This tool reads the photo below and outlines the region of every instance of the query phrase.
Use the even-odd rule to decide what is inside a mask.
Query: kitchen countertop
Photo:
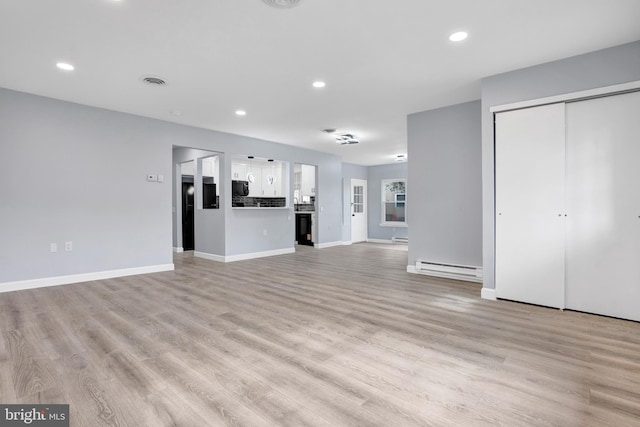
[[[277,207],[257,206],[249,206],[245,207],[241,206],[232,206],[232,209],[237,210],[279,210],[290,209],[290,207]]]

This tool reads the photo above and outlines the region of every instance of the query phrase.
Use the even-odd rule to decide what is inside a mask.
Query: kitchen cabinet
[[[281,164],[270,166],[262,168],[262,185],[263,195],[266,197],[284,197],[284,175],[284,170]]]
[[[232,179],[235,180],[247,180],[247,165],[240,163],[232,162]]]
[[[277,161],[272,161],[262,158],[237,158],[232,161],[231,168],[231,176],[232,180],[245,181],[248,183],[248,194],[245,196],[252,199],[243,201],[235,200],[238,208],[240,203],[247,207],[285,207],[288,203],[288,186],[287,182],[288,172],[288,163]],[[272,199],[277,198],[276,200],[256,200],[259,198],[268,198]],[[286,200],[277,200],[282,198]]]
[[[249,197],[259,197],[263,196],[262,167],[252,166],[247,167],[246,179],[249,183]]]
[[[316,166],[301,164],[301,196],[316,196]]]

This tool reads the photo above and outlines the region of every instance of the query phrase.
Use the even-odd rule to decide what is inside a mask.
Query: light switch
[[[158,180],[158,176],[155,174],[147,174],[147,181],[152,182],[157,182]]]
[[[50,252],[52,253],[56,253],[57,251],[57,244],[55,243],[50,243]]]

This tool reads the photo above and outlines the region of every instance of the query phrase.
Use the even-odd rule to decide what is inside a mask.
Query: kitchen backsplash
[[[286,197],[260,197],[238,196],[233,196],[232,201],[232,207],[262,207],[266,208],[273,207],[286,207]]]

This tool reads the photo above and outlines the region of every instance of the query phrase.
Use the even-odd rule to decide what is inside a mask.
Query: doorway
[[[295,240],[297,244],[302,245],[313,246],[317,240],[316,207],[316,175],[317,171],[316,166],[304,164],[294,163],[294,208],[296,221],[295,222]]]
[[[182,190],[181,195],[182,227],[182,246],[185,251],[196,249],[194,240],[195,232],[195,201],[194,196],[195,192],[194,177],[194,161],[181,163],[181,186]]]
[[[351,241],[354,243],[367,241],[368,236],[367,213],[367,180],[351,179]]]

